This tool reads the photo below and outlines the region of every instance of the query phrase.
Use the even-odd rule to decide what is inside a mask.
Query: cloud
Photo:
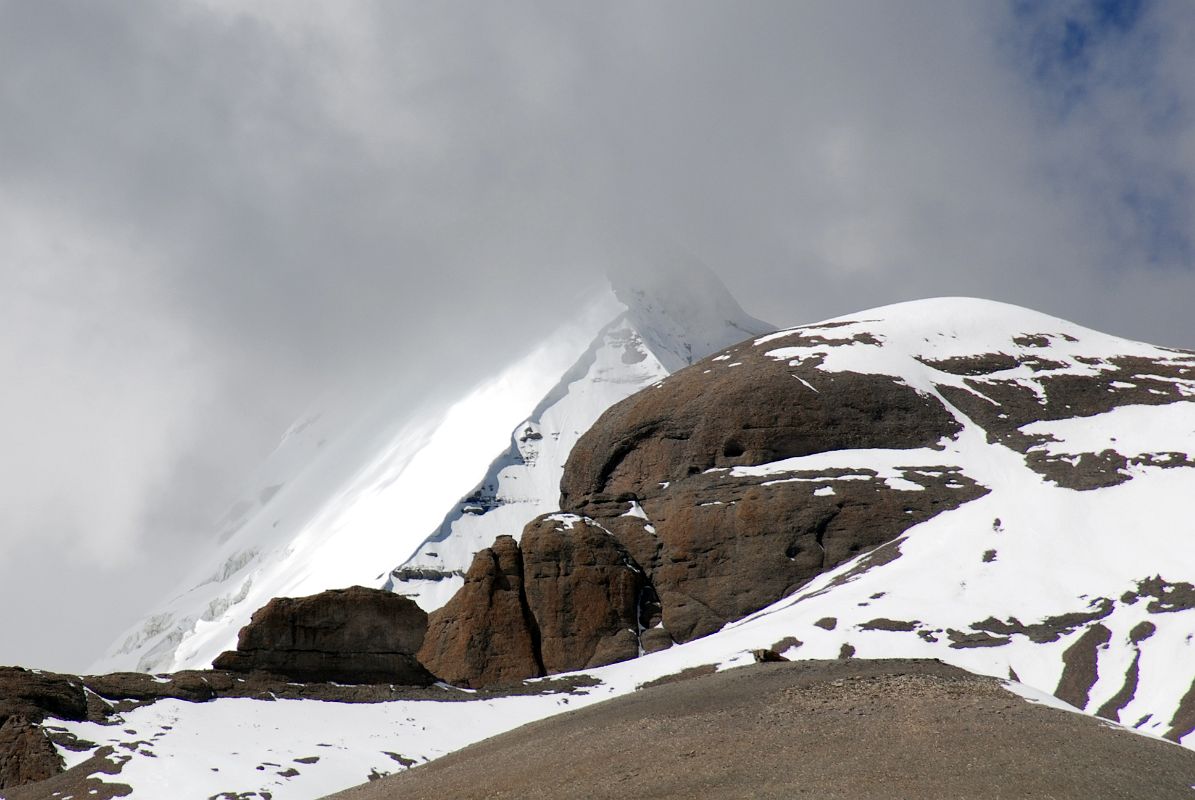
[[[1118,333],[1180,346],[1195,346],[1192,263],[1192,15],[1182,3],[968,5],[931,3],[552,3],[232,2],[88,4],[0,2],[0,377],[0,433],[11,445],[0,475],[13,502],[0,509],[3,602],[48,580],[98,595],[116,580],[127,597],[109,604],[100,627],[119,628],[152,593],[170,588],[162,565],[194,551],[244,477],[316,395],[396,393],[407,404],[449,397],[529,347],[599,284],[605,267],[635,258],[645,239],[667,239],[718,271],[751,314],[789,324],[925,295],[973,294],[1022,303]],[[84,646],[24,641],[29,653],[88,661]]]

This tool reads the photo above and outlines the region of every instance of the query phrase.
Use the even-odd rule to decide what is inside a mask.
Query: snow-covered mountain
[[[517,725],[630,692],[655,679],[711,664],[723,669],[753,661],[753,650],[772,649],[791,659],[931,658],[1007,681],[1011,689],[1034,700],[1102,716],[1143,733],[1195,747],[1195,380],[1195,353],[1130,342],[1024,309],[983,301],[953,298],[895,305],[756,338],[725,350],[682,374],[652,384],[660,394],[682,380],[752,374],[752,364],[767,360],[793,370],[793,390],[820,396],[836,380],[878,375],[944,406],[955,431],[928,446],[831,450],[742,466],[717,466],[693,477],[805,488],[809,497],[831,502],[866,488],[898,500],[937,489],[928,476],[944,476],[945,484],[972,482],[983,490],[902,532],[895,540],[840,562],[790,594],[706,637],[585,673],[581,682],[543,684],[544,694],[452,702],[406,700],[358,707],[307,701],[230,699],[201,704],[165,701],[124,713],[118,726],[75,721],[58,726],[90,742],[115,744],[123,769],[106,780],[130,783],[146,798],[176,786],[196,787],[195,795],[268,791],[275,799],[308,797],[430,759]],[[634,518],[652,526],[652,502],[645,500]],[[81,763],[90,752],[64,752],[70,763]]]
[[[216,654],[234,647],[237,633],[254,611],[275,596],[299,596],[348,585],[389,586],[434,609],[453,594],[472,555],[500,533],[518,533],[530,518],[557,506],[561,468],[574,442],[607,407],[709,352],[772,328],[744,313],[712,273],[694,265],[683,266],[683,280],[666,266],[629,280],[625,275],[532,353],[486,381],[453,405],[399,416],[383,397],[370,412],[347,422],[331,413],[315,413],[295,424],[256,476],[254,487],[224,518],[211,556],[196,567],[181,592],[150,612],[93,665],[93,671],[168,671],[208,667]]]
[[[441,607],[460,587],[473,555],[504,533],[518,538],[525,524],[538,515],[557,509],[564,463],[579,437],[613,404],[666,377],[670,373],[743,338],[772,330],[772,326],[747,316],[721,284],[708,274],[695,273],[701,282],[678,291],[659,284],[649,287],[614,284],[615,295],[625,309],[602,329],[581,356],[524,421],[515,427],[509,448],[494,461],[480,483],[450,510],[440,525],[405,562],[393,569],[385,587],[414,598],[428,611]]]

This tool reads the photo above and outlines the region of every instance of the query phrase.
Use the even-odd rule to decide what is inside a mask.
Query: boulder
[[[499,536],[493,546],[476,554],[463,586],[448,604],[430,615],[428,632],[419,656],[424,665],[448,682],[473,688],[500,686],[543,675],[605,665],[635,657],[639,652],[640,610],[645,607],[645,574],[614,535],[584,518],[548,514],[531,521],[523,532],[521,546],[510,536]]]
[[[9,715],[0,727],[0,790],[9,789],[50,778],[64,771],[63,760],[40,727],[22,714]]]
[[[521,541],[526,603],[538,627],[541,662],[547,674],[596,667],[633,658],[639,653],[639,604],[645,576],[613,534],[585,519],[555,516],[541,516],[526,526]]]
[[[239,632],[237,650],[223,653],[212,664],[217,669],[241,672],[259,671],[282,676],[298,682],[381,683],[426,686],[436,680],[414,657],[423,643],[428,617],[412,600],[386,591],[356,586],[299,598],[275,598],[253,614],[250,623]]]
[[[520,549],[511,536],[499,536],[490,548],[483,549],[475,555],[462,587],[447,604],[430,615],[427,632],[418,656],[421,663],[445,681],[472,688],[509,684],[545,674],[538,653],[537,633],[523,594],[523,565]]]
[[[0,667],[0,724],[11,716],[20,716],[37,723],[47,716],[76,721],[86,719],[88,715],[87,700],[82,682],[76,677],[26,669],[19,667]]]

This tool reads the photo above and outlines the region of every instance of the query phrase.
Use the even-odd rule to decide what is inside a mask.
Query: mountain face
[[[608,407],[701,358],[744,337],[771,331],[772,327],[747,315],[712,274],[696,271],[685,274],[700,279],[681,291],[658,282],[646,286],[615,283],[614,294],[625,310],[603,327],[583,354],[522,423],[515,427],[509,448],[494,461],[480,483],[448,512],[442,523],[407,560],[392,570],[385,587],[414,598],[429,612],[444,605],[460,588],[473,556],[503,534],[518,536],[530,519],[557,508],[564,463],[578,439]]]
[[[228,512],[212,555],[182,585],[190,587],[150,613],[93,666],[93,671],[205,669],[219,653],[234,649],[237,635],[254,611],[276,596],[299,596],[352,585],[382,586],[412,597],[429,611],[440,606],[459,588],[472,556],[502,533],[518,534],[530,519],[557,506],[563,464],[575,441],[607,407],[714,350],[773,328],[746,315],[711,272],[687,268],[685,282],[646,275],[633,284],[622,279],[528,357],[509,367],[449,408],[410,416],[398,415],[384,402],[360,419],[336,420],[331,413],[315,413],[293,426],[257,478],[257,487]]]
[[[468,686],[508,686],[469,692],[441,685],[407,693],[384,686],[385,701],[353,706],[301,698],[304,687],[250,689],[222,672],[147,678],[136,696],[168,699],[117,703],[132,692],[105,678],[82,680],[95,696],[113,700],[102,721],[85,708],[54,712],[41,722],[68,768],[62,787],[84,775],[154,797],[165,787],[185,787],[196,796],[313,797],[444,755],[497,733],[660,683],[765,660],[933,659],[987,677],[1033,702],[1099,716],[1116,725],[1195,748],[1195,515],[1195,353],[1127,341],[1024,309],[984,301],[950,298],[895,305],[748,339],[662,378],[599,413],[566,458],[554,507],[518,531],[504,527],[471,560],[461,592],[431,612],[418,659],[434,673]],[[929,716],[970,714],[981,728],[995,723],[991,714],[1021,715],[1021,707],[938,706]],[[835,728],[846,758],[867,759],[853,735]],[[188,703],[180,684],[203,684],[210,702]],[[810,698],[807,713],[822,721],[821,704]],[[933,748],[951,736],[943,721]],[[521,684],[520,677],[566,673]],[[777,717],[777,739],[789,735]]]
[[[986,674],[1018,676],[1080,708],[1178,739],[1195,729],[1195,667],[1188,666],[1195,615],[1195,522],[1187,507],[1195,485],[1195,354],[1128,342],[1022,309],[981,301],[949,299],[899,305],[768,335],[727,349],[610,408],[581,439],[568,461],[561,487],[562,513],[528,527],[550,523],[558,538],[589,542],[584,558],[552,557],[561,566],[538,582],[539,544],[523,547],[520,592],[535,627],[559,626],[558,612],[536,600],[563,574],[594,562],[594,535],[625,555],[624,566],[583,580],[606,582],[610,625],[582,639],[596,647],[627,628],[623,587],[631,573],[642,577],[638,639],[617,650],[619,658],[722,631],[772,630],[783,651],[803,657],[934,657]],[[448,627],[433,613],[424,651],[461,637],[490,644],[490,657],[503,661],[507,639],[488,639],[464,592],[442,611],[458,621]],[[486,681],[436,660],[437,667],[474,686]],[[579,621],[564,636],[586,634]],[[552,672],[544,650],[539,673]],[[562,667],[598,666],[612,659]]]

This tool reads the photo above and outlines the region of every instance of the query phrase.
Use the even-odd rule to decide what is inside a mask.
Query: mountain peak
[[[627,318],[668,371],[675,371],[735,341],[774,330],[775,326],[752,317],[744,311],[714,272],[696,259],[679,253],[647,264],[634,260],[607,271],[608,278],[616,296],[627,308]]]

